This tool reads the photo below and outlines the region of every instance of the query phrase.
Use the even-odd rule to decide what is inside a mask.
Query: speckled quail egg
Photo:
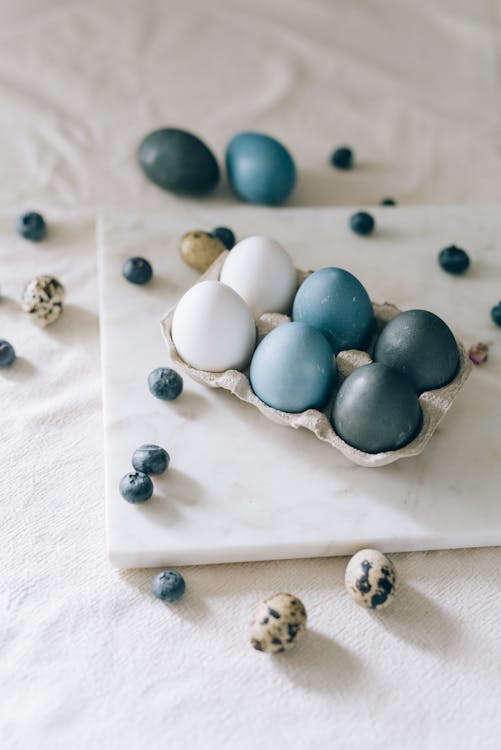
[[[292,648],[306,630],[307,614],[304,606],[298,598],[288,593],[277,593],[259,604],[255,611],[250,624],[250,641],[253,648],[259,651],[271,654],[281,653]]]
[[[24,289],[22,296],[22,308],[29,315],[31,319],[43,326],[50,324],[58,319],[62,311],[64,296],[64,286],[55,278],[48,275],[43,275],[36,277],[29,282]]]
[[[393,601],[395,588],[396,574],[392,561],[383,553],[374,549],[363,549],[355,554],[348,563],[345,574],[345,585],[348,592],[354,601],[361,606],[371,609],[382,609],[386,607]]]
[[[221,239],[206,232],[198,229],[184,234],[180,240],[179,251],[181,257],[187,265],[203,274],[216,259],[226,248]]]

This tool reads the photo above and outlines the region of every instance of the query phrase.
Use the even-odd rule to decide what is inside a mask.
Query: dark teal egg
[[[293,320],[305,322],[322,332],[328,340],[336,355],[340,350],[357,349],[364,349],[369,342],[375,323],[373,308],[369,297],[363,285],[348,271],[338,268],[329,267],[320,269],[309,276],[300,287],[294,300],[292,315]]]
[[[411,441],[419,431],[421,424],[421,410],[417,396],[410,381],[402,374],[384,365],[377,363],[372,363],[356,369],[344,380],[334,402],[332,412],[332,424],[337,434],[348,444],[362,451],[369,453],[397,450]]]
[[[138,149],[138,160],[146,175],[152,182],[169,191],[182,194],[197,195],[209,192],[217,185],[220,175],[218,164],[210,149],[196,136],[186,131],[173,128],[164,128],[148,134],[141,142]]]
[[[423,310],[408,310],[398,315],[386,324],[378,338],[374,353],[374,360],[385,364],[401,372],[411,380],[417,393],[442,387],[454,379],[459,367],[459,351],[453,334],[444,321],[433,313]]]
[[[249,378],[253,391],[266,404],[276,409],[286,412],[297,413],[312,408],[322,409],[329,400],[336,372],[336,365],[331,348],[324,336],[307,324],[290,322],[283,324],[272,330],[260,343],[256,349],[251,362]]]
[[[254,132],[244,132],[235,136],[228,145],[226,153],[226,167],[229,182],[236,195],[244,201],[251,203],[270,205],[279,205],[286,201],[294,188],[296,180],[296,170],[294,162],[288,150],[278,141],[273,138],[263,134]]]

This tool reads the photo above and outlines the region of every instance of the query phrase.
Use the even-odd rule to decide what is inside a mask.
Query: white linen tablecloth
[[[370,205],[389,195],[404,203],[495,203],[501,199],[501,150],[499,65],[501,8],[495,1],[467,2],[276,0],[66,2],[62,0],[0,1],[0,286],[0,336],[13,341],[21,358],[13,370],[1,372],[0,677],[0,747],[4,750],[207,748],[354,748],[443,749],[499,748],[501,728],[500,552],[494,549],[395,555],[402,585],[394,609],[379,617],[353,607],[343,594],[343,558],[186,568],[186,600],[168,609],[149,594],[152,571],[115,572],[108,565],[104,549],[103,470],[94,220],[97,210],[172,210],[183,201],[147,183],[134,160],[138,139],[157,126],[174,125],[197,131],[222,156],[229,137],[242,129],[260,129],[283,139],[297,159],[301,179],[290,205]],[[289,590],[304,599],[313,629],[299,648],[284,658],[271,659],[248,648],[246,626],[253,604],[276,590]],[[69,303],[58,326],[41,332],[25,320],[17,303],[24,282],[45,271],[65,279]],[[17,214],[28,207],[44,211],[51,228],[47,242],[34,246],[16,237],[12,227]],[[328,167],[331,148],[343,142],[354,146],[358,167],[346,175]],[[235,201],[224,183],[207,202],[215,206]]]

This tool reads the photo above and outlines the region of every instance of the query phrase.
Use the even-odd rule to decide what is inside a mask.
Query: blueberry
[[[121,480],[119,486],[120,492],[123,498],[128,502],[134,504],[144,503],[150,499],[153,493],[153,484],[149,476],[144,473],[136,471],[126,474]]]
[[[146,474],[158,475],[164,473],[168,467],[170,459],[169,454],[160,446],[152,444],[144,444],[134,451],[132,458],[132,465],[137,471]]]
[[[446,247],[439,252],[438,261],[443,270],[451,274],[458,275],[464,273],[468,268],[470,264],[470,260],[468,254],[464,250],[453,245]]]
[[[352,150],[348,147],[339,147],[332,153],[331,158],[331,164],[338,169],[347,170],[351,169],[353,165],[353,154]]]
[[[15,351],[13,347],[8,341],[4,340],[0,340],[0,369],[10,367],[16,359]]]
[[[44,239],[46,234],[46,225],[42,215],[36,212],[28,212],[19,216],[16,222],[16,229],[19,235],[26,239],[33,241],[40,241]]]
[[[135,257],[127,260],[123,267],[123,275],[129,282],[140,285],[147,283],[151,280],[153,272],[150,264],[146,259],[139,257]]]
[[[491,310],[491,317],[493,321],[496,325],[501,327],[501,300],[499,303],[494,306]]]
[[[396,205],[396,201],[392,198],[385,198],[381,200],[380,205],[385,206],[394,206]]]
[[[172,570],[166,570],[157,574],[154,578],[152,584],[152,591],[155,596],[163,601],[170,602],[176,601],[182,597],[185,591],[185,582],[183,577],[179,572]]]
[[[158,367],[151,372],[148,377],[148,385],[151,393],[157,398],[164,400],[174,400],[180,395],[183,389],[183,379],[177,372],[170,368],[164,367]]]
[[[235,236],[232,230],[226,227],[215,227],[210,234],[214,237],[218,238],[226,248],[226,249],[231,250],[235,244]]]
[[[373,232],[375,225],[374,219],[368,212],[357,212],[350,217],[350,227],[356,234],[363,235],[368,235]]]

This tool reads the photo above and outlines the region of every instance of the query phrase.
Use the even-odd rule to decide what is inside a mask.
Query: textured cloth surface
[[[12,340],[21,358],[14,369],[2,372],[1,507],[0,747],[6,750],[181,748],[380,748],[498,748],[501,725],[498,703],[501,675],[499,550],[395,555],[402,586],[394,608],[379,617],[353,607],[343,594],[344,559],[295,561],[185,569],[188,593],[178,606],[166,607],[150,596],[151,571],[113,572],[104,552],[102,437],[94,229],[94,215],[100,209],[173,210],[182,201],[147,184],[134,162],[138,139],[156,126],[177,125],[198,131],[221,157],[228,138],[241,129],[260,129],[283,139],[297,159],[301,177],[291,205],[372,204],[388,194],[405,203],[495,203],[501,199],[501,146],[499,126],[499,4],[493,1],[467,2],[273,0],[205,2],[72,2],[65,0],[0,2],[0,151],[2,168],[0,236],[1,336]],[[294,653],[272,660],[248,648],[246,630],[253,603],[280,589],[302,597],[313,629]],[[69,303],[61,321],[41,332],[24,319],[17,304],[23,284],[39,272],[64,277]],[[45,211],[51,230],[46,243],[35,246],[18,239],[11,228],[16,214],[27,207]],[[345,142],[355,147],[358,168],[350,173],[335,172],[327,165],[331,148]],[[207,202],[216,205],[234,201],[224,182]]]

